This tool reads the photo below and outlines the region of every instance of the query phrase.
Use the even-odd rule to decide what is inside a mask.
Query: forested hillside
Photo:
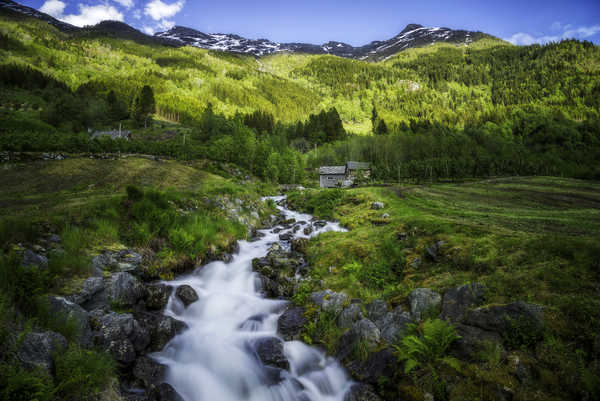
[[[73,133],[131,125],[132,104],[144,85],[151,88],[155,97],[155,117],[190,128],[192,134],[170,141],[126,145],[128,149],[188,158],[208,156],[248,167],[259,176],[280,179],[275,167],[265,164],[259,167],[236,156],[241,146],[251,160],[267,160],[274,149],[289,160],[306,160],[309,167],[355,159],[374,162],[376,179],[449,179],[495,175],[536,174],[598,177],[600,111],[600,48],[588,42],[568,41],[541,46],[518,47],[488,37],[468,45],[439,44],[405,51],[379,64],[324,55],[279,54],[260,59],[188,47],[177,48],[140,40],[133,34],[106,23],[100,28],[103,33],[67,35],[41,21],[8,13],[0,19],[0,78],[3,88],[0,100],[5,148],[23,142],[22,150],[41,150],[39,134],[73,137]],[[68,141],[80,151],[99,146],[87,144],[87,135]],[[48,143],[61,143],[49,137]],[[26,139],[28,132],[37,139]],[[307,158],[301,155],[312,149]]]

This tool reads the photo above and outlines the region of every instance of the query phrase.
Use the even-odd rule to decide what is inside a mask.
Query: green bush
[[[51,401],[55,399],[53,387],[51,378],[45,372],[36,370],[29,372],[15,366],[9,365],[0,365],[0,401]]]
[[[36,266],[21,266],[20,261],[20,255],[16,252],[12,252],[7,255],[0,253],[0,287],[3,293],[7,295],[8,299],[22,311],[27,314],[34,313],[37,309],[39,296],[47,291],[50,285],[50,278],[47,270],[41,269]]]
[[[98,395],[107,389],[114,378],[116,369],[115,363],[109,354],[83,349],[75,345],[70,345],[66,352],[55,355],[56,375],[56,392],[59,399],[66,401],[75,401],[96,400]]]

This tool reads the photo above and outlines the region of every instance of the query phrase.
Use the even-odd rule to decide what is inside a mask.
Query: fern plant
[[[445,365],[457,370],[461,367],[459,360],[448,355],[448,351],[451,344],[461,337],[456,333],[456,329],[448,322],[438,319],[428,319],[420,326],[411,325],[416,334],[406,336],[402,339],[401,344],[395,346],[398,358],[404,362],[404,373],[412,375],[414,382],[434,392],[440,399],[445,399],[445,383],[439,379],[438,368]]]

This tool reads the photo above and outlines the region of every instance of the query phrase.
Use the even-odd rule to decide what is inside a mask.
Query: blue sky
[[[250,1],[238,0],[203,1],[199,0],[22,0],[22,4],[39,9],[67,22],[80,26],[94,24],[104,19],[121,20],[148,33],[166,30],[175,25],[181,25],[212,33],[234,33],[250,38],[265,38],[281,42],[297,41],[319,44],[331,40],[343,41],[353,45],[362,45],[374,40],[392,38],[409,23],[417,23],[427,26],[443,26],[458,29],[479,30],[519,44],[541,43],[571,37],[589,40],[600,45],[600,0],[573,0],[569,1],[535,0],[506,0],[502,1],[474,0],[443,1],[365,0],[344,1],[318,0],[283,1],[269,0]]]

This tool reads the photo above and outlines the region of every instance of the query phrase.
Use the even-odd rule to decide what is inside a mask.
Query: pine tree
[[[134,99],[131,113],[132,117],[140,127],[142,123],[146,129],[149,116],[155,112],[155,102],[153,90],[149,85],[145,85]]]

